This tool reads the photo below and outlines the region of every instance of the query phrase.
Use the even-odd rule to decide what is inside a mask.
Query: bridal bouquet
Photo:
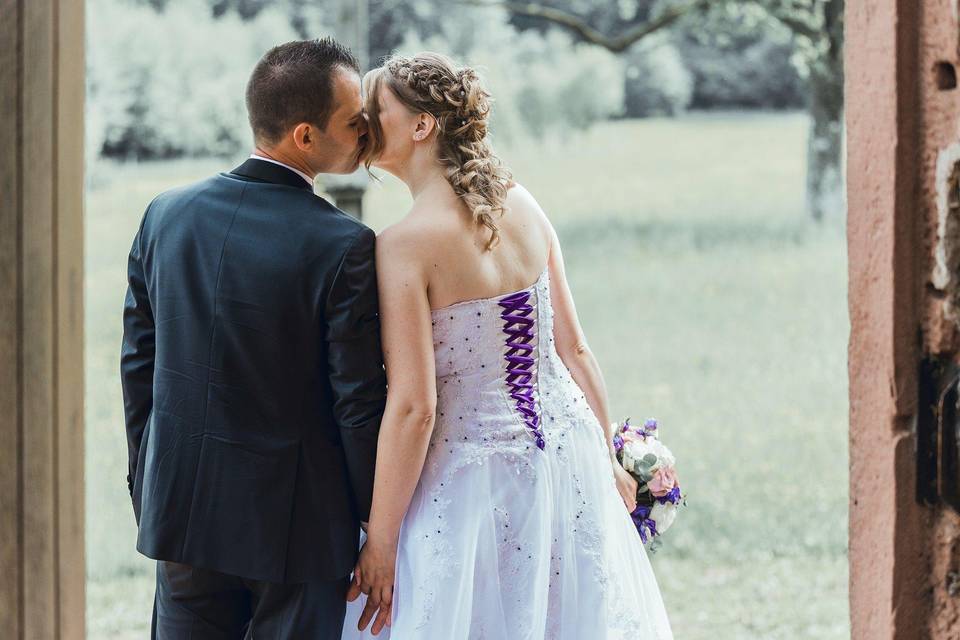
[[[654,539],[666,531],[673,523],[678,508],[685,498],[680,489],[675,468],[675,457],[666,446],[661,443],[657,436],[657,420],[647,419],[642,427],[631,426],[629,418],[621,424],[615,424],[613,441],[618,461],[638,482],[637,505],[631,516],[643,542],[651,542],[651,550],[655,549],[656,543]]]

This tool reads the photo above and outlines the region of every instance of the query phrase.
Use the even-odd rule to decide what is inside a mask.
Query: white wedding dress
[[[422,474],[400,532],[392,626],[376,637],[398,640],[601,640],[605,639],[662,640],[673,636],[648,556],[616,488],[602,428],[555,350],[548,274],[545,270],[534,285],[513,294],[458,303],[432,312],[438,395],[437,418]],[[342,638],[374,638],[356,630],[364,596],[348,606]]]

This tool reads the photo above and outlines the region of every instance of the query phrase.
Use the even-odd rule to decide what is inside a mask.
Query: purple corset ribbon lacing
[[[542,451],[545,447],[545,441],[540,425],[540,417],[537,411],[534,386],[534,374],[535,360],[533,356],[534,348],[531,344],[535,337],[534,328],[533,308],[529,303],[530,291],[522,291],[504,297],[499,300],[499,305],[504,308],[501,317],[504,322],[503,330],[507,337],[506,342],[507,350],[504,356],[507,363],[506,370],[507,374],[506,381],[510,389],[510,397],[515,400],[517,409],[529,429],[535,437],[536,444]]]

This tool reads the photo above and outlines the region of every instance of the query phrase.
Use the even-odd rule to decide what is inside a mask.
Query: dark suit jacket
[[[387,393],[380,345],[373,231],[316,195],[301,177],[283,167],[252,158],[233,171],[160,195],[148,206],[130,252],[121,367],[129,457],[128,483],[139,528],[137,550],[150,557],[274,583],[347,576],[356,561],[360,521],[369,518],[378,432]]]

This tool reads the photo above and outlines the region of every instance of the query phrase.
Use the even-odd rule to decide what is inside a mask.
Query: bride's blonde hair
[[[492,249],[499,241],[499,230],[495,219],[504,213],[507,190],[512,184],[511,173],[493,152],[487,139],[488,120],[491,99],[474,70],[469,67],[457,67],[448,57],[432,52],[423,52],[410,57],[392,56],[380,67],[369,72],[364,80],[367,90],[365,106],[369,119],[371,146],[365,161],[368,170],[383,150],[383,136],[379,121],[378,93],[385,84],[403,105],[415,113],[428,113],[436,119],[438,156],[445,170],[445,174],[454,191],[468,207],[476,223],[489,229],[491,236],[485,248]]]

